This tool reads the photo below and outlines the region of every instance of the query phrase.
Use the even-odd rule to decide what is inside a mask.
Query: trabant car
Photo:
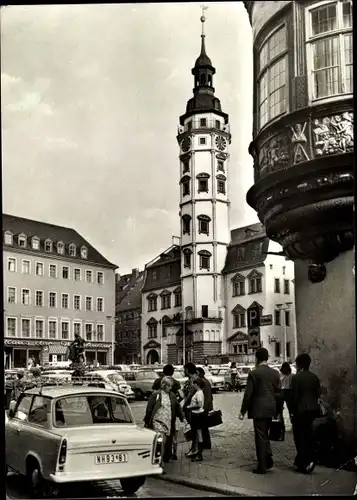
[[[146,370],[142,369],[138,371],[122,372],[120,373],[126,381],[131,387],[134,392],[137,399],[144,399],[150,396],[153,392],[152,387],[156,379],[159,378],[159,374],[152,370]]]
[[[85,379],[89,382],[104,382],[106,389],[111,389],[119,392],[125,395],[129,401],[135,400],[135,394],[131,387],[122,376],[122,372],[118,372],[117,370],[100,370],[96,371],[91,371],[85,374]]]
[[[208,368],[203,366],[204,367],[202,367],[205,373],[205,378],[211,383],[212,393],[215,393],[220,390],[224,390],[225,386],[225,381],[223,376],[219,374],[220,375],[214,375]]]
[[[126,398],[116,392],[94,387],[56,386],[30,389],[21,394],[16,404],[12,401],[5,427],[6,461],[7,470],[11,469],[27,477],[34,498],[45,496],[58,495],[63,487],[76,483],[119,479],[125,494],[135,493],[144,483],[147,476],[162,474],[162,437],[152,430],[138,427],[135,423],[131,410]]]
[[[212,369],[210,370],[213,376],[220,376],[224,378],[224,390],[229,391],[233,390],[232,381],[232,370],[228,368],[229,369],[225,368],[221,369]],[[236,378],[236,387],[240,389],[241,388],[245,387],[246,383],[246,378],[242,377],[241,378],[241,373],[238,368]]]

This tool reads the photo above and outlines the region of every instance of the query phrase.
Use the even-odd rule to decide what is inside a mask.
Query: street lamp
[[[115,341],[114,343],[115,335],[115,329],[114,331],[115,325],[114,323],[115,317],[111,316],[106,316],[107,320],[111,322],[112,322],[112,327],[111,346],[111,364],[113,367],[114,363],[114,349]]]
[[[283,327],[283,335],[284,333],[283,340],[283,362],[285,362],[287,357],[286,354],[286,349],[287,329],[286,318],[286,314],[284,314]],[[276,304],[277,309],[280,311],[285,311],[283,312],[289,311],[292,304],[292,302],[287,302],[284,304]],[[296,350],[295,349],[295,357],[297,353]],[[294,348],[296,349],[296,345],[295,344]]]

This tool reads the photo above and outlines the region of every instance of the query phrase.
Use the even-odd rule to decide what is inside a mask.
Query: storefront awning
[[[49,354],[62,355],[66,354],[67,352],[67,346],[60,345],[56,344],[58,345],[50,345],[49,348]]]

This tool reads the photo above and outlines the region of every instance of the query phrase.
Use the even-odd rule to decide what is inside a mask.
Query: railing
[[[185,316],[185,321],[188,322],[199,319],[204,319],[202,320],[209,319],[222,319],[223,315],[222,311],[210,310],[209,308],[206,315],[202,316],[202,311],[195,314],[194,313],[193,311],[186,311]],[[178,322],[182,322],[183,320],[183,313],[178,313],[173,316],[172,322],[173,320],[173,323]]]
[[[197,120],[192,120],[183,126],[178,126],[178,135],[193,130],[201,130],[212,129],[220,130],[227,133],[230,133],[230,125],[222,122],[218,120],[207,120],[203,122],[199,119]]]

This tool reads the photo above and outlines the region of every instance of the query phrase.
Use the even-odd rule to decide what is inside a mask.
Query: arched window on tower
[[[198,252],[198,253],[200,260],[199,265],[201,270],[203,269],[210,270],[210,259],[212,255],[209,251],[205,250],[202,250]]]
[[[223,174],[219,174],[216,176],[217,180],[217,192],[222,194],[226,194],[226,178]]]
[[[186,175],[181,179],[182,189],[182,196],[185,196],[190,195],[190,185],[191,177],[187,175]]]
[[[210,175],[206,173],[199,173],[196,177],[198,180],[198,192],[207,192],[209,191],[208,186],[208,180],[210,177]]]
[[[184,214],[182,217],[182,233],[190,235],[191,231],[191,216],[188,214]]]
[[[208,216],[203,214],[198,216],[197,215],[198,223],[198,233],[200,234],[204,234],[209,235],[209,223],[211,220],[212,219]]]
[[[206,76],[203,72],[200,76],[200,84],[202,85],[206,85]]]
[[[208,85],[211,86],[212,86],[212,76],[210,75],[208,75]]]
[[[192,250],[189,248],[185,248],[183,251],[184,263],[184,267],[187,268],[191,268],[191,262]]]

